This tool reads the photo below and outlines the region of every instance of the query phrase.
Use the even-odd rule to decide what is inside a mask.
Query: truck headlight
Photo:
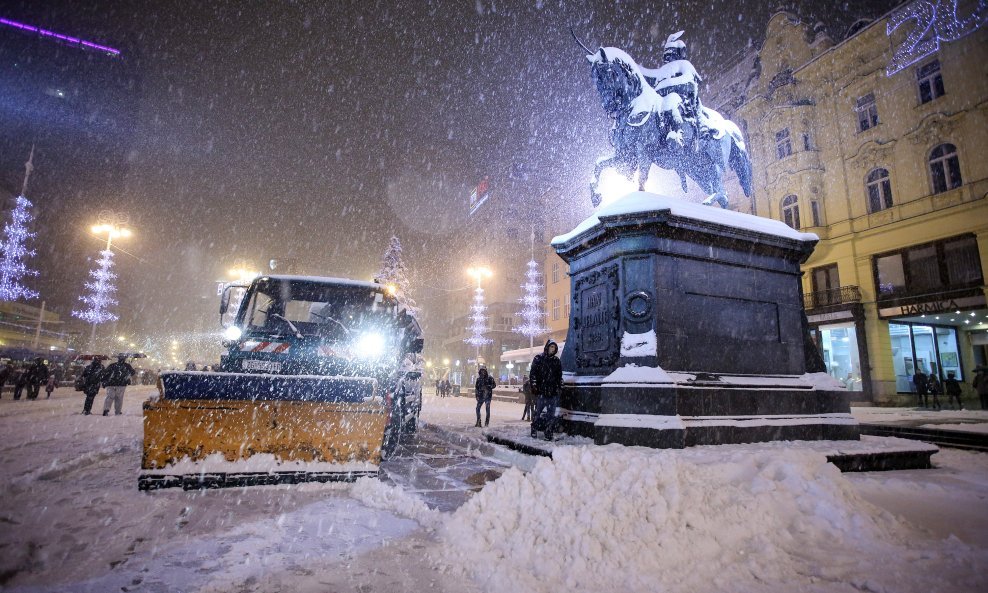
[[[242,329],[234,325],[229,327],[224,330],[223,335],[224,339],[230,341],[235,341],[239,340],[242,335]]]
[[[385,353],[386,343],[384,338],[380,333],[366,333],[358,337],[354,345],[355,354],[360,358],[365,359],[372,359],[381,358]]]

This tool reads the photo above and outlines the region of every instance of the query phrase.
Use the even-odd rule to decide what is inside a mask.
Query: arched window
[[[788,195],[782,199],[781,206],[782,214],[784,222],[789,226],[795,229],[801,228],[798,200],[797,195]]]
[[[866,184],[869,212],[874,213],[892,207],[893,203],[889,173],[885,168],[875,168],[867,176]]]
[[[930,153],[929,164],[933,189],[933,193],[941,193],[958,187],[962,185],[961,175],[956,147],[952,144],[946,143],[934,148]]]

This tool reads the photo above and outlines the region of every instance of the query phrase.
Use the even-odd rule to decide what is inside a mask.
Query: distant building
[[[906,4],[874,21],[859,21],[836,43],[820,26],[810,27],[788,12],[778,12],[769,20],[765,41],[712,82],[718,87],[701,93],[703,102],[735,120],[745,134],[753,164],[754,196],[746,199],[733,179],[726,180],[733,209],[777,219],[821,237],[812,258],[803,266],[805,303],[810,326],[831,374],[859,393],[856,400],[906,404],[914,402],[912,377],[917,370],[945,377],[948,371],[969,384],[976,366],[988,363],[988,311],[984,273],[988,266],[988,57],[988,26],[939,42],[939,48],[926,55],[908,55],[905,40],[913,21],[887,35],[888,18],[900,10],[914,10],[916,3]],[[569,301],[569,280],[546,284],[549,303]],[[549,318],[555,336],[564,336],[568,318]],[[557,265],[562,275],[566,265],[553,253],[546,257],[547,275]],[[959,14],[970,8],[960,2]]]
[[[39,307],[17,302],[0,302],[0,351],[18,350],[25,349],[47,352],[52,351],[65,352],[70,345],[71,335],[65,328],[59,315],[46,310],[43,314]]]

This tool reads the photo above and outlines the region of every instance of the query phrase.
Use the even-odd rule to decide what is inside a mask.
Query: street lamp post
[[[105,251],[110,251],[115,238],[128,238],[132,236],[132,232],[127,226],[129,223],[129,216],[124,213],[105,210],[100,212],[98,219],[98,224],[91,227],[92,234],[99,236],[105,233],[107,237]],[[97,321],[94,319],[92,323],[91,333],[89,343],[89,349],[91,353],[95,350],[95,345]]]

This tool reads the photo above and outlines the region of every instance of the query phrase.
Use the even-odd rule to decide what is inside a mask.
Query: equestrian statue
[[[595,52],[588,49],[571,30],[574,38],[587,53],[593,80],[605,111],[614,122],[610,133],[614,154],[597,160],[591,183],[591,201],[596,208],[601,201],[598,185],[602,171],[612,167],[631,180],[637,172],[639,189],[643,191],[652,164],[677,172],[683,191],[687,192],[686,177],[693,179],[709,197],[702,203],[709,205],[716,203],[726,209],[729,204],[722,177],[728,166],[734,171],[746,196],[751,196],[751,163],[739,128],[715,110],[703,106],[699,97],[700,76],[687,57],[681,31],[669,36],[664,47],[662,64],[658,69],[641,68],[629,54],[616,47],[601,47]]]

